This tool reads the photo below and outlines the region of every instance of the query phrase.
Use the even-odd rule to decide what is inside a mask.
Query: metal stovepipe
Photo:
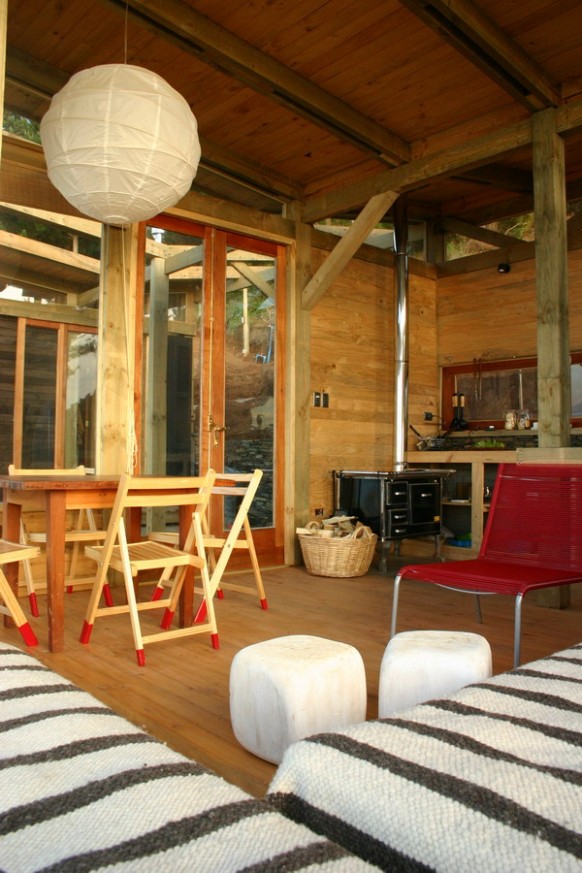
[[[405,453],[408,424],[408,334],[409,330],[408,307],[408,257],[407,253],[408,233],[408,221],[406,195],[401,193],[394,206],[395,272],[395,361],[393,447],[393,469],[397,471],[406,469]]]

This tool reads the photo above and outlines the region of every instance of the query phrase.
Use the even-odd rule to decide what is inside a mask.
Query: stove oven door
[[[441,479],[428,481],[409,483],[409,493],[410,497],[409,508],[410,529],[416,534],[439,534],[441,525]]]

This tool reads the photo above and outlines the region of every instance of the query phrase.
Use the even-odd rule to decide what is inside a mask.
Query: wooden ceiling
[[[197,118],[202,146],[202,162],[192,190],[278,214],[289,204],[300,200],[307,222],[335,215],[355,215],[372,196],[386,190],[409,192],[410,219],[482,223],[533,209],[530,115],[553,107],[566,147],[568,199],[582,198],[582,3],[578,0],[301,0],[247,0],[242,4],[210,0],[8,0],[5,106],[39,120],[53,95],[75,71],[98,64],[128,62],[153,69],[185,96]],[[10,201],[10,191],[2,190],[2,198]]]

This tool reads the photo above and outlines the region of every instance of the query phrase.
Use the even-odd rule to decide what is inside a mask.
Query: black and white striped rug
[[[266,795],[276,809],[358,853],[385,871],[447,871],[451,873],[551,873],[582,872],[582,644],[460,691],[451,697],[427,703],[383,719],[308,738],[289,747]]]
[[[0,642],[0,870],[4,873],[108,871],[151,873],[201,873],[311,871],[319,873],[349,873],[371,870],[369,865],[321,837],[283,817],[264,802],[255,799],[204,768],[167,748],[25,653]]]

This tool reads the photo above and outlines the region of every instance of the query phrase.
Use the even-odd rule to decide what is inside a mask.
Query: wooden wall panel
[[[416,275],[411,272],[409,282],[409,423],[424,435],[430,435],[438,428],[437,419],[432,427],[423,423],[423,411],[431,411],[434,415],[438,415],[440,405],[439,370],[437,364],[436,295],[436,283],[434,279]],[[415,447],[417,439],[409,430],[408,438],[409,450]]]
[[[311,329],[311,398],[314,391],[327,392],[329,396],[329,409],[310,407],[310,515],[320,506],[327,515],[334,510],[331,471],[335,469],[357,469],[390,470],[393,463],[394,367],[394,276],[392,268],[353,259],[312,312]],[[410,328],[409,345],[409,394],[410,422],[418,426],[424,409],[438,409],[438,369],[436,363],[435,284],[433,279],[411,274],[409,285]],[[313,270],[317,269],[326,253],[313,250]],[[417,439],[411,435],[409,447],[413,447]]]
[[[326,514],[333,510],[332,469],[390,469],[393,462],[394,304],[394,278],[392,268],[353,260],[312,312],[311,391],[327,391],[331,397],[329,409],[310,407],[310,435],[311,463],[309,505],[312,516],[316,507],[323,507]],[[535,261],[516,262],[508,275],[491,268],[437,280],[411,272],[409,294],[409,423],[426,436],[438,431],[438,419],[431,425],[423,422],[423,411],[432,411],[436,417],[440,409],[440,367],[448,364],[470,362],[476,357],[487,359],[536,356],[537,350]],[[582,352],[582,251],[569,252],[570,350]],[[313,250],[313,270],[317,267],[326,253]],[[416,438],[409,430],[408,439],[409,449],[415,448]]]
[[[537,326],[535,260],[514,263],[509,274],[501,274],[492,268],[438,280],[438,362],[440,366],[471,361],[476,357],[488,359],[535,356],[537,352]],[[582,351],[582,252],[572,250],[569,254],[569,289],[570,351]]]

